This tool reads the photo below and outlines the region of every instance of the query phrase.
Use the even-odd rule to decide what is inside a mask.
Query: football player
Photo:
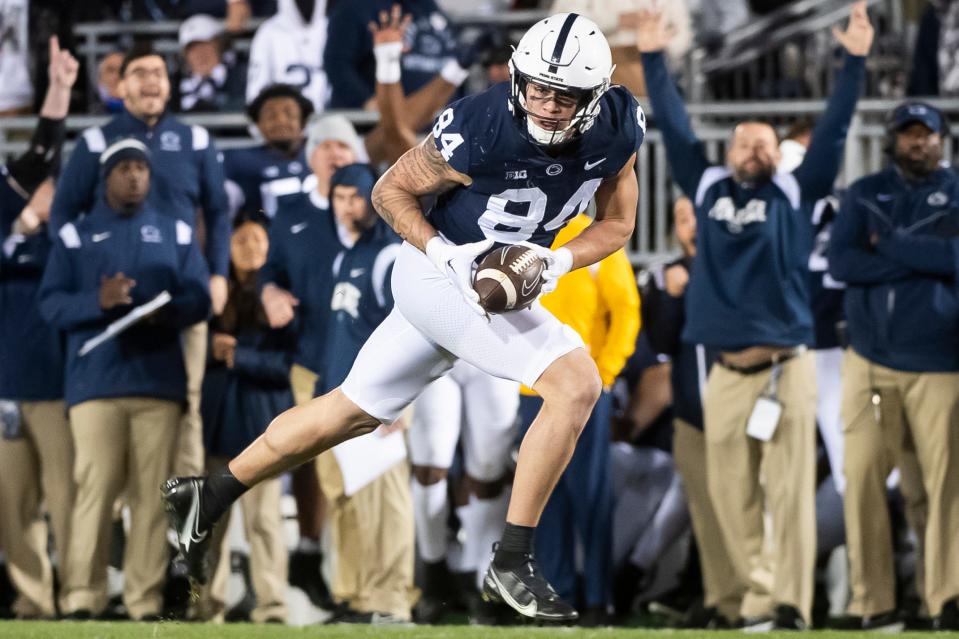
[[[562,621],[577,619],[577,612],[557,595],[542,574],[533,556],[532,537],[546,500],[571,457],[578,437],[603,387],[597,369],[577,334],[536,303],[528,309],[487,316],[470,282],[475,261],[495,244],[526,243],[545,260],[543,292],[551,290],[562,274],[597,262],[623,246],[633,231],[639,193],[633,163],[645,133],[645,117],[637,102],[624,88],[610,87],[611,53],[604,36],[594,22],[573,13],[552,15],[530,27],[511,58],[511,81],[459,101],[441,113],[428,140],[405,154],[378,182],[372,198],[378,212],[404,239],[391,276],[395,308],[369,338],[341,387],[278,416],[264,434],[222,471],[204,478],[171,478],[162,490],[192,577],[204,579],[204,556],[212,524],[251,486],[311,458],[338,443],[395,420],[428,383],[445,375],[459,358],[492,375],[525,383],[544,399],[543,407],[522,442],[505,527],[484,580],[484,597],[505,602],[527,618]],[[548,249],[555,233],[596,197],[596,221],[580,235],[556,250]],[[421,207],[420,196],[438,196],[427,216]]]

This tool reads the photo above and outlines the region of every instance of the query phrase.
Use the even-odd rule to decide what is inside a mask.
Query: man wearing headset
[[[845,425],[845,513],[852,593],[848,613],[863,617],[864,629],[898,625],[895,606],[895,578],[889,520],[885,503],[885,478],[898,465],[904,446],[914,446],[928,499],[928,516],[924,538],[925,572],[924,599],[940,630],[959,630],[959,491],[959,299],[956,278],[959,253],[959,181],[954,170],[942,165],[944,139],[949,131],[945,118],[935,107],[919,102],[906,102],[892,112],[887,123],[890,167],[854,182],[845,193],[832,235],[829,259],[831,276],[848,284],[845,302],[850,342],[843,365],[842,421]]]

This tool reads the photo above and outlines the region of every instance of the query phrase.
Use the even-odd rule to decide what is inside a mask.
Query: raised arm
[[[405,153],[377,182],[372,192],[372,202],[379,215],[405,240],[425,253],[427,242],[438,233],[425,217],[419,200],[421,196],[441,193],[459,186],[469,186],[473,180],[452,168],[442,156],[431,138],[427,137],[422,143]]]
[[[673,177],[687,196],[694,198],[701,177],[710,164],[704,153],[701,143],[693,131],[682,99],[667,69],[663,52],[673,35],[673,31],[666,26],[662,11],[639,11],[637,19],[637,46],[641,53],[647,92],[652,106],[654,118],[662,136]]]
[[[873,29],[869,21],[865,0],[852,5],[848,27],[845,32],[834,28],[834,35],[846,51],[846,58],[823,117],[819,121],[812,135],[810,145],[803,162],[793,173],[801,186],[803,198],[812,201],[820,199],[831,193],[840,168],[848,130],[863,84],[865,72],[865,56],[868,52],[873,39]]]

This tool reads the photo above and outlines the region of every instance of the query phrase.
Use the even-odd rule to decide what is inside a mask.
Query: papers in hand
[[[170,293],[164,290],[150,301],[134,308],[127,314],[111,323],[103,332],[87,340],[80,349],[78,355],[82,357],[104,342],[114,337],[148,315],[167,304],[172,300]]]

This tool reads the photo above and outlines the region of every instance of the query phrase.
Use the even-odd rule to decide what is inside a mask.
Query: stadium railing
[[[663,143],[652,116],[645,143],[639,150],[637,170],[640,187],[637,229],[626,249],[633,264],[644,264],[665,258],[676,253],[672,239],[671,206],[677,193],[670,178]],[[772,113],[776,122],[785,125],[798,118],[815,118],[825,108],[822,100],[794,101],[722,102],[688,105],[688,111],[709,158],[715,162],[721,162],[733,123],[749,117],[768,119]],[[885,116],[900,101],[867,99],[860,101],[849,132],[842,171],[837,183],[843,186],[864,175],[879,170],[884,164],[883,144],[886,133],[883,123]],[[255,143],[246,117],[240,113],[181,115],[182,121],[207,127],[214,136],[220,149],[237,148]],[[30,132],[36,124],[36,117],[0,118],[0,157],[9,158],[26,150]],[[959,135],[959,99],[931,99],[927,100],[950,115],[954,123],[946,147],[946,158],[953,158],[953,139]],[[72,149],[73,140],[82,129],[103,124],[109,118],[102,116],[72,116],[67,121],[68,134],[67,153]],[[367,111],[342,111],[361,131],[371,128],[377,122],[378,114]]]

